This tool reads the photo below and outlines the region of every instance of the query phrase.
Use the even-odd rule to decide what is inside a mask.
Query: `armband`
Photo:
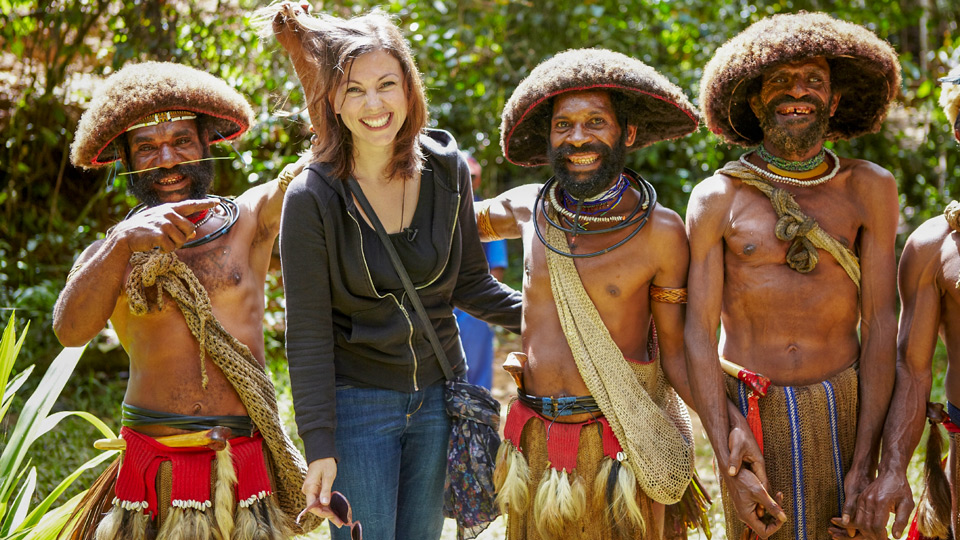
[[[482,241],[487,242],[503,239],[496,231],[491,224],[489,215],[490,209],[490,203],[486,201],[482,201],[475,206],[475,211],[479,235]]]
[[[296,175],[292,173],[291,169],[289,167],[285,167],[281,172],[277,179],[277,184],[282,193],[286,192],[289,184],[295,177]]]
[[[687,304],[687,288],[674,288],[660,287],[651,285],[649,289],[650,299],[656,302],[676,304]]]

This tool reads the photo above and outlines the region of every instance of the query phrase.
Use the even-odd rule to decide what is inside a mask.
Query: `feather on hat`
[[[896,53],[890,45],[862,26],[835,19],[825,13],[802,13],[775,15],[756,22],[720,47],[706,66],[700,85],[700,102],[708,128],[732,145],[755,146],[764,139],[758,120],[748,105],[747,92],[753,81],[771,66],[816,57],[825,57],[831,66],[831,90],[841,92],[839,107],[829,123],[826,139],[841,140],[878,131],[891,101],[898,95],[901,82],[901,70]]]
[[[169,111],[187,111],[203,115],[210,144],[238,137],[248,129],[253,121],[253,111],[244,97],[216,76],[183,65],[165,62],[145,62],[127,66],[106,79],[81,117],[71,149],[71,160],[74,165],[85,168],[101,167],[119,159],[119,151],[113,143],[117,137],[149,115]]]
[[[617,92],[630,101],[626,111],[629,125],[638,125],[636,140],[627,150],[632,151],[659,141],[679,138],[696,130],[699,122],[698,112],[679,87],[642,62],[617,52],[601,49],[581,49],[565,51],[539,64],[518,86],[507,103],[502,114],[501,135],[501,147],[505,157],[512,163],[523,166],[537,166],[546,164],[549,141],[549,117],[552,113],[552,98],[560,94],[573,91],[604,90]]]

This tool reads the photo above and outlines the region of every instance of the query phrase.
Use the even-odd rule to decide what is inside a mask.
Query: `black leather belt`
[[[525,405],[542,415],[554,418],[562,416],[567,416],[586,413],[596,413],[600,412],[600,408],[592,396],[539,397],[533,396],[518,392],[518,400]]]

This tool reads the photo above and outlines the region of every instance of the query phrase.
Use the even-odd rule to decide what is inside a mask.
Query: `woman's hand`
[[[337,462],[333,457],[314,460],[309,465],[302,489],[302,493],[306,496],[307,508],[316,515],[328,519],[338,527],[344,525],[329,508],[331,497],[332,485],[337,474]]]

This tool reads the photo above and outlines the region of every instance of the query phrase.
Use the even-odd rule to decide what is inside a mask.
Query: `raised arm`
[[[290,182],[301,173],[306,166],[312,161],[312,154],[310,150],[301,155],[297,161],[289,163],[282,168],[276,179],[251,188],[237,198],[237,203],[247,206],[256,212],[258,225],[254,243],[269,241],[270,249],[279,232],[282,207],[285,193]]]
[[[941,217],[922,225],[908,240],[901,257],[898,280],[902,307],[897,342],[897,370],[892,402],[897,403],[898,412],[887,416],[883,434],[883,452],[877,479],[861,494],[856,520],[868,536],[885,538],[886,527],[891,511],[897,515],[892,530],[895,537],[900,537],[907,523],[914,504],[906,473],[907,466],[923,433],[926,405],[932,385],[931,361],[936,346],[940,317],[941,292],[937,281],[940,265],[940,247],[946,226]]]
[[[894,384],[896,357],[896,331],[895,298],[896,282],[895,239],[899,215],[899,206],[895,180],[889,172],[871,163],[863,162],[851,173],[855,177],[857,198],[861,201],[864,215],[860,244],[861,288],[861,346],[859,362],[859,395],[860,403],[856,441],[852,466],[845,479],[845,491],[844,520],[853,517],[859,495],[871,481],[871,473],[876,467],[876,458],[882,429]]]
[[[215,200],[188,200],[150,208],[122,221],[110,230],[105,239],[95,242],[82,253],[68,276],[67,282],[54,307],[54,331],[63,346],[80,346],[88,342],[103,329],[113,312],[120,294],[129,260],[134,252],[158,249],[168,252],[173,251],[195,236],[195,226],[185,216],[217,205]]]
[[[515,239],[521,237],[521,225],[533,218],[533,205],[541,184],[527,184],[507,191],[494,198],[478,202],[475,207],[477,226],[481,241],[487,242],[499,239]]]

